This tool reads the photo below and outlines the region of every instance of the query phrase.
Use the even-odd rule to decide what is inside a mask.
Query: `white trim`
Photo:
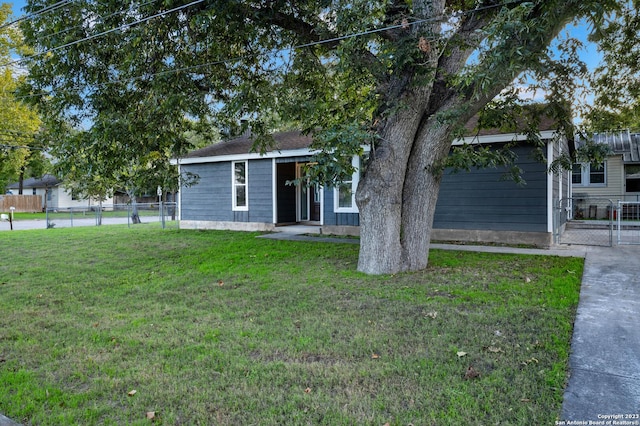
[[[202,157],[186,158],[180,158],[180,164],[195,164],[230,161],[242,161],[260,159],[272,159],[314,155],[320,151],[303,148],[302,149],[279,151],[271,151],[263,154],[257,153],[248,153],[228,155]],[[175,165],[178,161],[173,158],[170,162]]]
[[[320,185],[319,189],[320,203],[320,225],[324,225],[324,187]]]
[[[177,196],[178,216],[179,223],[182,219],[181,214],[182,216],[182,208],[181,185],[180,185],[177,192]],[[181,165],[179,161],[177,162],[178,170],[178,176],[181,177]]]
[[[275,224],[277,223],[277,213],[278,215],[277,206],[277,164],[274,157],[272,160],[272,198],[271,196],[272,204],[272,223]]]
[[[237,161],[231,161],[231,170],[232,196],[232,211],[249,211],[249,162],[246,160],[241,160]],[[245,206],[236,206],[237,200],[236,186],[235,173],[235,165],[238,163],[244,163],[245,167],[245,180],[244,184],[245,192]]]
[[[516,133],[504,133],[504,134],[472,136],[461,138],[454,140],[452,145],[457,146],[455,145],[471,144],[476,143],[483,144],[500,143],[518,141],[523,141],[527,140],[527,135]],[[546,130],[540,132],[540,138],[544,140],[547,139],[553,139],[556,134],[556,130]]]
[[[547,232],[553,233],[553,206],[554,208],[553,190],[554,174],[546,171],[547,179]],[[547,159],[546,170],[550,170],[552,163],[554,159],[554,149],[557,142],[553,143],[549,142],[547,145]]]
[[[604,183],[591,183],[591,164],[587,162],[588,163],[573,163],[576,164],[581,164],[581,183],[577,183],[573,184],[575,188],[604,188],[608,186],[608,171],[607,160],[603,160],[603,165]],[[573,176],[571,180],[573,182]]]
[[[334,187],[334,213],[359,213],[359,211],[355,200],[356,190],[358,186],[360,174],[360,157],[356,155],[352,157],[352,165],[355,169],[355,170],[352,176],[351,185],[351,207],[339,207],[339,186]]]

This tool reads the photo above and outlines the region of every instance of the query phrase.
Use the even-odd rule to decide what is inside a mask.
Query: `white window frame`
[[[360,174],[360,156],[352,156],[352,165],[355,170],[352,176],[351,183],[351,207],[339,207],[340,191],[340,185],[334,187],[334,213],[359,213],[355,200],[356,190],[358,186]]]
[[[248,211],[249,209],[248,179],[248,160],[242,160],[240,161],[231,161],[232,187],[232,211]],[[235,171],[237,163],[243,163],[244,165],[245,176],[244,177],[244,183],[240,183],[236,181],[236,175]],[[237,206],[237,187],[244,186],[245,201],[244,206]]]
[[[580,187],[607,187],[607,161],[604,161],[603,164],[604,182],[600,183],[591,183],[591,163],[578,163],[582,165],[581,166],[581,183],[572,183],[573,186]]]

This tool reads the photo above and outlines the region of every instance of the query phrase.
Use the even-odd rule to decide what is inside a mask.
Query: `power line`
[[[151,16],[134,21],[130,23],[121,25],[121,26],[104,31],[94,35],[90,36],[59,46],[16,60],[0,64],[0,67],[9,66],[21,63],[31,59],[69,47],[76,45],[83,42],[95,39],[116,31],[127,29],[133,26],[150,20],[159,17],[184,9],[196,4],[204,2],[206,0],[196,0],[192,2]]]
[[[42,35],[40,39],[49,39],[55,36],[66,33],[74,29],[81,28],[82,24],[70,27],[64,29],[54,33]],[[104,20],[117,15],[122,14],[132,9],[130,8],[111,13],[107,15],[97,16],[96,19]],[[157,1],[158,0],[151,0],[140,4],[136,7],[142,7],[148,5]]]
[[[185,67],[167,70],[149,74],[119,79],[92,85],[93,89],[113,84],[128,83],[147,78],[189,71],[193,71],[198,69],[227,63],[240,61],[246,58],[260,56],[272,55],[314,46],[321,45],[382,32],[430,22],[445,21],[467,15],[523,2],[525,0],[511,0],[500,4],[495,4],[458,12],[448,15],[419,19],[410,22],[391,25],[316,41],[293,46],[286,48],[278,48],[262,53],[233,57]],[[125,25],[79,40],[36,54],[19,61],[14,61],[7,64],[0,64],[0,66],[10,65],[45,54],[51,51],[60,49],[86,41],[114,31],[144,22],[156,17],[165,15],[174,11],[188,7],[194,4],[200,3],[205,0],[197,0],[191,3],[145,18],[130,24]],[[44,93],[18,96],[14,99],[22,99],[53,94],[55,90],[51,90]],[[72,93],[78,93],[88,88],[78,88],[64,91]]]
[[[57,9],[67,4],[71,3],[71,0],[62,0],[50,6],[46,6],[39,10],[30,14],[22,16],[14,20],[4,24],[0,26],[0,30],[16,24],[24,20],[27,20],[39,15],[47,13]]]

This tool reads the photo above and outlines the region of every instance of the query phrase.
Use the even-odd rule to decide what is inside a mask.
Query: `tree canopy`
[[[560,133],[572,124],[567,109],[578,76],[584,76],[585,68],[576,58],[577,43],[567,39],[558,44],[559,55],[548,48],[566,24],[579,19],[598,30],[630,3],[608,0],[365,0],[286,1],[282,0],[171,0],[124,3],[116,0],[64,2],[56,13],[37,13],[55,2],[51,0],[30,0],[26,10],[34,15],[23,23],[23,32],[36,53],[25,60],[31,71],[23,93],[30,95],[45,114],[49,131],[63,135],[70,127],[85,128],[80,136],[60,142],[56,151],[87,172],[122,181],[144,176],[146,182],[165,179],[166,158],[183,154],[191,146],[184,134],[206,120],[212,120],[222,131],[230,131],[243,121],[258,136],[256,149],[266,149],[270,142],[269,133],[286,121],[314,134],[314,147],[321,150],[312,178],[322,183],[337,181],[352,173],[351,156],[361,154],[364,143],[372,147],[365,175],[360,181],[356,198],[360,213],[361,243],[359,270],[370,273],[389,273],[426,267],[430,235],[440,181],[439,168],[465,123],[500,94],[492,109],[512,112],[517,93],[514,83],[519,76],[530,76],[546,89],[548,106],[540,112],[558,119]]]

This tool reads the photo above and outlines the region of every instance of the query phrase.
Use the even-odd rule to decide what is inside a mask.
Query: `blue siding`
[[[515,150],[519,158],[516,164],[524,170],[525,185],[519,185],[510,180],[504,180],[505,168],[476,170],[456,173],[445,172],[442,182],[434,219],[434,228],[447,229],[456,229],[543,232],[547,232],[547,176],[546,165],[529,158],[530,148],[518,146]]]
[[[181,188],[182,219],[187,220],[250,222],[258,222],[273,223],[272,182],[272,160],[251,160],[248,164],[248,197],[249,211],[232,211],[232,170],[230,162],[209,163],[205,164],[183,165],[181,170],[199,175],[198,184],[188,187]]]
[[[234,216],[232,210],[232,192],[231,169],[230,163],[216,163],[185,165],[181,166],[182,171],[197,174],[199,178],[198,183],[189,187],[182,187],[181,192],[181,217],[185,220],[228,221],[234,221]]]
[[[434,228],[447,229],[547,232],[547,166],[530,158],[531,147],[521,146],[514,149],[519,159],[516,164],[524,170],[525,185],[521,186],[504,178],[505,169],[485,169],[456,173],[444,172],[434,219]],[[232,172],[230,162],[187,165],[182,166],[183,171],[200,175],[200,181],[194,186],[182,188],[182,219],[189,220],[250,222],[272,223],[274,203],[272,190],[273,180],[273,160],[261,159],[248,161],[248,181],[249,211],[232,212]],[[324,224],[330,226],[359,226],[359,215],[355,213],[334,213],[334,188],[325,188],[323,203]]]
[[[273,175],[272,160],[267,159],[261,160],[250,160],[248,164],[248,192],[249,198],[248,202],[249,208],[247,219],[243,221],[267,223],[273,223],[273,194],[272,190],[273,184]]]
[[[324,193],[323,205],[324,213],[324,225],[331,226],[359,226],[359,213],[338,213],[334,212],[334,188],[325,188]]]

